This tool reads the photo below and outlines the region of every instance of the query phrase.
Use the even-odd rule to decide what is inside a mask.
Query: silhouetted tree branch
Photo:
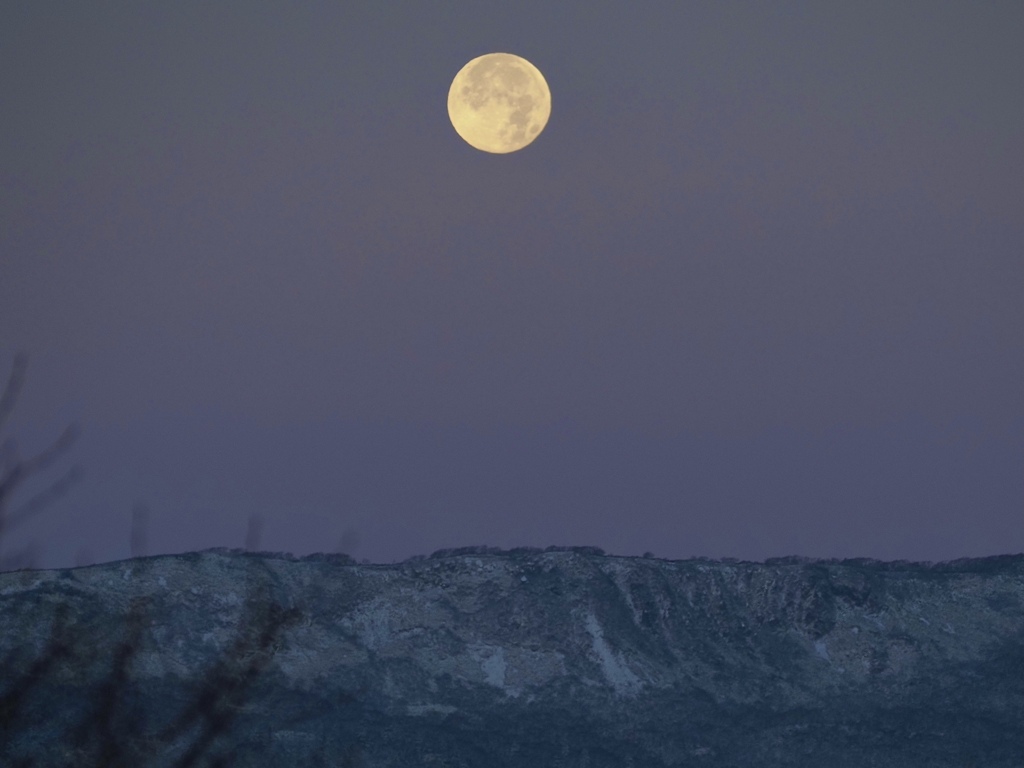
[[[9,376],[3,392],[0,396],[0,429],[3,429],[13,410],[24,383],[28,360],[28,354],[20,351],[15,356]]]
[[[13,496],[22,485],[33,476],[48,469],[68,452],[77,439],[79,432],[77,425],[73,423],[64,429],[52,444],[35,455],[27,458],[21,458],[16,441],[12,438],[6,438],[0,445],[0,540],[0,548],[5,535],[39,513],[65,494],[80,476],[80,469],[75,465],[55,481],[12,512],[8,511]],[[15,357],[10,373],[0,398],[0,432],[4,428],[16,404],[24,385],[29,355],[20,351]],[[0,571],[5,570],[8,563],[0,556]]]
[[[73,643],[68,628],[68,608],[66,604],[60,604],[56,608],[51,626],[50,637],[44,651],[31,662],[25,673],[17,677],[12,674],[17,660],[15,650],[10,651],[5,657],[0,668],[4,671],[3,679],[9,681],[11,687],[0,695],[0,755],[4,754],[13,736],[27,699],[44,681],[55,665],[62,660],[72,658],[74,654]]]
[[[147,728],[146,713],[131,705],[130,697],[138,693],[139,682],[132,671],[139,654],[151,639],[148,628],[153,624],[153,600],[147,596],[133,598],[123,620],[123,633],[110,655],[110,668],[89,700],[91,707],[79,722],[67,729],[62,747],[68,765],[102,768],[141,768],[155,764],[166,765],[172,749],[177,756],[174,768],[232,766],[232,752],[213,754],[280,646],[283,634],[301,619],[300,610],[279,605],[255,580],[252,584],[235,639],[208,671],[195,670],[199,683],[173,723],[157,733]],[[30,705],[34,697],[63,676],[92,665],[104,639],[70,632],[75,620],[67,602],[58,602],[53,609],[48,643],[36,657],[14,648],[0,662],[0,765],[21,768],[39,768],[44,762],[14,747],[17,731],[31,726]],[[11,498],[28,479],[50,468],[72,448],[79,431],[73,423],[49,446],[32,457],[21,458],[13,437],[0,442],[0,545],[6,533],[29,520],[67,492],[80,475],[75,466],[8,515]],[[6,424],[24,385],[28,356],[19,352],[0,397],[0,433]],[[148,509],[140,501],[133,509],[130,543],[132,558],[145,555]],[[262,517],[251,516],[245,545],[250,549],[258,548],[262,531]],[[13,562],[16,568],[35,565],[32,546],[28,553],[0,561],[0,571]],[[360,755],[355,747],[342,758],[343,766],[354,766]],[[138,569],[145,570],[151,563],[140,559]]]
[[[147,629],[152,623],[152,600],[148,597],[133,598],[125,617],[123,634],[110,655],[110,669],[91,698],[92,705],[83,719],[66,731],[66,754],[81,768],[141,768],[154,764],[166,764],[169,754],[177,753],[173,768],[232,765],[232,752],[220,746],[259,677],[263,674],[281,645],[283,633],[302,620],[298,608],[287,608],[272,600],[254,579],[234,641],[211,667],[195,675],[199,682],[173,722],[156,733],[146,727],[145,713],[128,704],[128,694],[140,684],[133,676],[133,665],[147,642]],[[87,668],[96,652],[93,644],[97,637],[71,636],[68,604],[59,602],[52,620],[49,641],[41,654],[31,661],[20,675],[16,651],[7,653],[0,668],[0,764],[35,768],[44,764],[29,756],[11,754],[13,735],[26,724],[25,711],[30,698],[65,669]]]

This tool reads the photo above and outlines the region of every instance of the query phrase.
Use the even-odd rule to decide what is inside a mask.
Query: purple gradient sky
[[[614,554],[862,557],[936,559],[1024,551],[1024,5],[1018,2],[694,3],[523,2],[519,3],[219,3],[5,3],[0,20],[0,376],[21,348],[32,354],[27,386],[9,430],[28,454],[77,419],[84,434],[64,464],[81,463],[85,479],[64,499],[5,540],[5,552],[36,543],[39,565],[53,567],[128,557],[133,504],[149,506],[148,553],[243,545],[250,516],[263,519],[262,549],[345,552],[383,562],[451,545],[597,545]],[[498,157],[473,150],[450,128],[445,107],[450,80],[466,61],[488,51],[516,52],[540,67],[554,94],[550,125],[526,151]]]

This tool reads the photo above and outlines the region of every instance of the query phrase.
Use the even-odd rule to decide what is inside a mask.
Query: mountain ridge
[[[155,728],[173,721],[175,706],[230,655],[259,660],[259,672],[219,739],[232,753],[232,765],[260,765],[262,760],[358,760],[367,766],[422,764],[521,766],[935,765],[1019,765],[1024,754],[1017,714],[1024,709],[1024,554],[933,563],[775,558],[762,562],[613,556],[593,547],[503,550],[464,546],[390,564],[359,564],[346,555],[292,555],[219,549],[127,560],[80,568],[0,573],[0,609],[6,618],[0,649],[15,674],[43,652],[60,610],[66,610],[91,663],[68,664],[59,677],[42,681],[22,705],[25,713],[63,692],[83,706],[56,706],[65,715],[18,730],[17,750],[56,749],[61,724],[80,718],[127,632],[139,635],[130,665],[122,675],[127,694]],[[237,634],[271,613],[281,621],[267,647],[238,649]],[[145,603],[145,623],[132,631],[132,606]],[[171,739],[164,756],[185,748]]]

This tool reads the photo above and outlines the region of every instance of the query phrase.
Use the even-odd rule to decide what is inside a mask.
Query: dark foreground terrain
[[[0,766],[463,766],[475,768],[657,768],[661,766],[767,766],[1019,768],[1024,764],[1024,555],[933,564],[781,559],[760,563],[613,557],[591,548],[502,551],[479,548],[444,552],[394,565],[359,565],[344,556],[292,556],[219,551],[133,559],[81,569],[0,573]]]

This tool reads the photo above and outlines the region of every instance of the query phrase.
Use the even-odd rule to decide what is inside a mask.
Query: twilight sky
[[[233,2],[5,3],[0,19],[0,382],[19,349],[32,354],[26,386],[8,430],[26,455],[42,448],[73,420],[83,429],[76,447],[42,482],[79,463],[84,478],[59,502],[5,539],[5,553],[35,545],[39,566],[59,567],[128,557],[134,504],[147,505],[146,553],[244,545],[250,519],[262,520],[260,549],[341,552],[382,563],[452,545],[599,545],[610,553],[757,558],[784,555],[934,560],[1024,551],[1024,3],[1008,2],[707,3],[517,2]],[[450,79],[471,58],[490,51],[511,51],[534,62],[552,87],[552,116],[544,133],[522,152],[496,156],[473,150],[452,130],[445,108]]]

